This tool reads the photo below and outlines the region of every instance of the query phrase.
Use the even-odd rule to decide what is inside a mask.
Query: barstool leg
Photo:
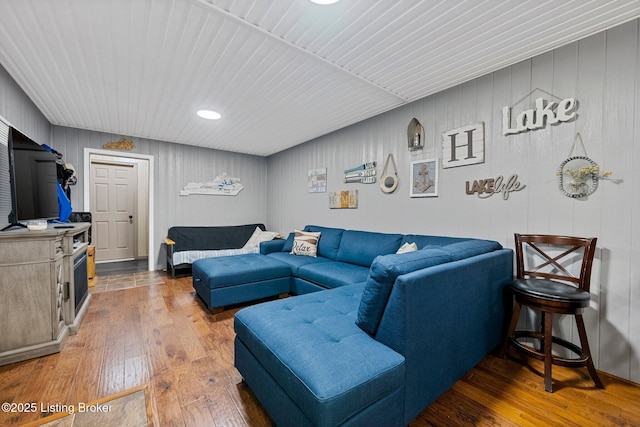
[[[499,352],[499,357],[504,358],[506,355],[510,346],[511,340],[514,334],[518,322],[519,316],[521,309],[521,304],[516,301],[514,305],[513,311],[511,319],[509,328],[506,335]]]
[[[586,365],[591,377],[595,384],[597,388],[605,389],[605,388],[596,371],[590,351],[585,327],[583,317],[581,314],[576,314],[576,322],[579,335],[581,343],[583,354],[587,358]]]
[[[552,340],[552,333],[553,315],[550,313],[544,313],[543,321],[544,335],[544,378],[545,390],[548,392],[553,392],[552,387]]]

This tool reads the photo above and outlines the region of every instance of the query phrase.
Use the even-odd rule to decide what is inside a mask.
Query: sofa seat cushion
[[[403,390],[405,370],[403,356],[371,338],[354,324],[363,285],[351,285],[344,287],[260,304],[240,310],[235,317],[234,325],[236,336],[307,417],[316,425],[339,425],[371,405],[399,390]]]
[[[323,257],[315,257],[301,256],[295,255],[285,252],[275,252],[267,255],[270,258],[286,264],[290,267],[291,271],[294,276],[297,276],[300,267],[308,265],[318,264],[332,262],[328,259]]]
[[[298,270],[297,277],[304,279],[327,288],[334,288],[353,284],[366,282],[369,274],[369,268],[341,262],[329,262],[327,263],[314,263],[301,266]]]
[[[208,258],[197,260],[193,263],[192,269],[193,279],[201,282],[211,289],[278,278],[287,277],[290,275],[290,268],[287,264],[267,256],[259,254],[248,254],[243,255],[215,258]]]
[[[337,261],[358,265],[366,267],[370,267],[373,261],[378,255],[393,254],[400,248],[403,235],[397,234],[390,234],[371,232],[348,230],[343,232],[337,256]]]
[[[430,248],[402,254],[395,254],[380,256],[376,258],[371,267],[370,272],[359,308],[357,325],[373,336],[377,329],[381,317],[386,305],[394,283],[397,277],[403,274],[452,261],[451,255],[439,249]]]

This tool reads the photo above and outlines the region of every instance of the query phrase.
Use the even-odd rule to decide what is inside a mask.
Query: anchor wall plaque
[[[438,175],[439,163],[437,158],[411,162],[410,170],[411,172],[410,180],[411,184],[410,189],[410,197],[436,197],[438,194],[437,190],[438,182]]]

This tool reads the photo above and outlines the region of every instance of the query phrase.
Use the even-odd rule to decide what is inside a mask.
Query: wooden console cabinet
[[[87,251],[87,232],[89,224],[79,223],[68,229],[56,229],[51,226],[45,231],[30,231],[25,229],[11,230],[0,233],[0,365],[11,363],[60,351],[70,331],[74,334],[86,310],[91,297],[89,293],[77,309],[74,305],[74,292],[73,288],[74,260]]]

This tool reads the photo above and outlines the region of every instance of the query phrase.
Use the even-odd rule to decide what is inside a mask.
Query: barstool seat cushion
[[[510,284],[513,290],[518,293],[537,298],[551,301],[579,303],[583,307],[589,306],[590,293],[573,286],[553,280],[533,278],[526,278],[524,279],[516,279]]]

